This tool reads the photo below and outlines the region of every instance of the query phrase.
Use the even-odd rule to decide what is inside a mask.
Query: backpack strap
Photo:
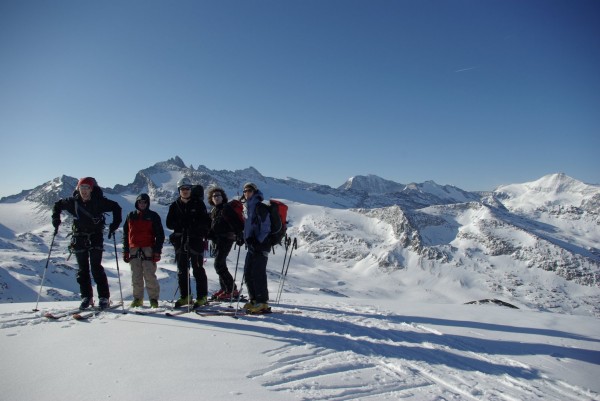
[[[86,216],[92,220],[93,224],[98,224],[103,221],[104,217],[102,214],[101,217],[95,217],[89,212],[85,209],[79,206],[79,202],[75,199],[75,216],[78,220],[80,219],[79,212],[81,211],[82,214]],[[94,207],[95,209],[95,205],[94,203]]]
[[[266,216],[270,214],[269,207],[268,205],[262,202],[258,202],[255,208],[255,218],[258,218],[260,215],[261,220],[264,221],[266,217]],[[260,214],[259,216],[259,212],[260,210]]]

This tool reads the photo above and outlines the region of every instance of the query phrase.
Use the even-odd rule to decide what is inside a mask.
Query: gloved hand
[[[123,252],[123,260],[125,263],[129,263],[130,261],[130,256],[129,252]]]
[[[155,263],[159,262],[161,259],[161,254],[159,253],[153,253],[152,261]]]
[[[56,235],[58,231],[58,229],[61,223],[61,220],[58,218],[52,220],[52,224],[54,228],[54,234]]]
[[[236,234],[236,239],[235,241],[237,245],[241,247],[244,243],[244,241],[243,234],[238,234],[237,236]]]
[[[115,225],[111,223],[109,226],[109,230],[108,239],[110,239],[115,235],[115,231],[118,229],[118,225]]]

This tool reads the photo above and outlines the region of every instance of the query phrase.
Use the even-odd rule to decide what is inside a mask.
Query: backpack
[[[245,219],[243,213],[243,204],[239,200],[233,199],[224,205],[222,213],[223,218],[231,227],[235,233],[241,233],[244,229]]]
[[[203,201],[204,195],[204,189],[202,185],[198,184],[194,185],[193,184],[191,191],[191,198],[198,199]]]
[[[269,203],[261,203],[266,206],[269,212],[271,225],[270,233],[268,237],[271,246],[280,245],[287,232],[287,216],[288,206],[282,202],[274,199],[270,199]]]

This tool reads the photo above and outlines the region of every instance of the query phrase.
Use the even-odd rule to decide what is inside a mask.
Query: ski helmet
[[[192,186],[192,184],[189,178],[185,177],[183,177],[177,181],[177,187],[178,191],[180,187],[185,186]]]

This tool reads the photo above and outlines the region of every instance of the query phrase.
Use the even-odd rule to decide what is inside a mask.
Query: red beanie
[[[77,187],[79,188],[82,185],[89,185],[92,190],[96,183],[96,180],[92,177],[84,177],[79,180],[78,183]]]

